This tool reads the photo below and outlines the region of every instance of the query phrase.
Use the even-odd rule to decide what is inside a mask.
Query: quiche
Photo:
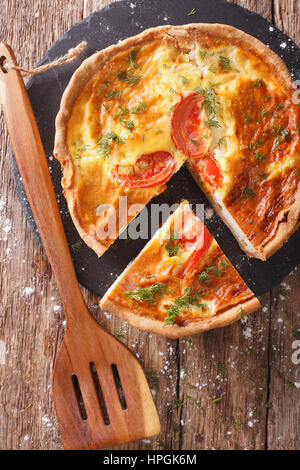
[[[63,174],[62,183],[72,218],[82,238],[100,256],[147,203],[164,190],[169,179],[186,162],[191,173],[220,216],[230,229],[247,255],[265,260],[278,250],[299,225],[300,219],[300,129],[299,106],[293,103],[292,79],[282,60],[260,41],[228,25],[216,24],[191,24],[182,26],[166,26],[153,28],[92,55],[77,69],[64,93],[56,121],[55,156],[60,160]]]
[[[171,338],[176,338],[227,325],[252,312],[261,305],[231,264],[205,226],[191,209],[187,201],[183,201],[177,209],[146,245],[137,257],[125,270],[107,292],[100,302],[101,308],[117,314],[136,327]]]

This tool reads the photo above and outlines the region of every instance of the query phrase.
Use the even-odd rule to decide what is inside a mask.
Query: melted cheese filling
[[[252,55],[234,46],[222,46],[203,51],[198,43],[188,54],[168,45],[160,45],[156,43],[143,46],[137,53],[135,68],[127,73],[139,77],[133,85],[124,82],[117,77],[127,59],[121,54],[120,69],[116,60],[110,73],[113,81],[109,83],[105,82],[105,70],[95,79],[93,91],[90,97],[83,92],[75,104],[68,128],[68,144],[76,169],[76,178],[84,178],[84,166],[90,164],[93,159],[101,160],[105,172],[109,175],[116,164],[125,170],[135,164],[141,155],[161,151],[171,152],[176,161],[177,171],[187,157],[175,147],[171,137],[171,118],[174,107],[181,98],[190,94],[198,87],[208,88],[213,86],[216,91],[218,104],[216,118],[220,126],[212,128],[212,137],[209,150],[216,160],[222,172],[223,180],[222,187],[219,191],[221,196],[226,193],[231,177],[227,170],[229,160],[236,157],[239,150],[239,143],[236,136],[236,123],[230,108],[231,97],[238,90],[241,80],[248,79],[254,81],[259,78],[264,70],[263,64]],[[119,142],[109,138],[109,151],[106,155],[101,148],[101,136],[116,135]],[[230,68],[227,72],[220,67],[220,57],[230,58]],[[94,97],[97,87],[102,89],[97,102]],[[268,86],[271,91],[276,86],[269,79]],[[98,132],[92,131],[95,121],[98,121]]]

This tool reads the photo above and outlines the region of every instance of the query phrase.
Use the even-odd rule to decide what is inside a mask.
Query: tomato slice
[[[204,123],[207,118],[205,108],[202,103],[203,97],[195,93],[181,99],[176,105],[174,109],[171,121],[171,135],[176,148],[192,158],[205,154],[208,150],[212,135],[212,129],[205,127]]]
[[[186,262],[180,269],[177,273],[177,277],[182,279],[186,277],[188,273],[192,271],[208,248],[210,244],[212,238],[209,231],[196,215],[190,210],[184,214],[184,228],[179,238],[179,242],[183,247],[185,249],[194,249]]]
[[[190,206],[186,205],[182,214],[182,217],[175,221],[174,227],[174,231],[176,234],[177,241],[184,250],[192,250],[200,235],[203,225],[200,220],[189,207]]]
[[[161,151],[146,155],[142,155],[137,161],[136,164],[128,169],[128,167],[121,167],[117,165],[112,172],[114,177],[116,177],[123,182],[127,187],[134,188],[141,188],[152,187],[163,183],[168,180],[175,170],[176,166],[176,162],[174,158],[170,153]]]
[[[201,175],[202,178],[213,187],[216,188],[220,186],[222,181],[222,175],[218,165],[215,161],[209,154],[204,157],[200,158],[191,160],[191,163],[194,170]]]

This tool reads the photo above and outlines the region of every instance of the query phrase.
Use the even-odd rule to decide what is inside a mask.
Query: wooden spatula
[[[147,437],[160,432],[159,418],[147,382],[140,364],[134,356],[124,345],[98,325],[89,312],[83,299],[74,270],[57,205],[40,136],[23,80],[19,72],[5,69],[5,61],[16,64],[14,55],[10,47],[0,43],[0,99],[17,163],[40,235],[57,281],[64,307],[67,322],[64,340],[56,358],[53,379],[53,395],[63,444],[66,449],[97,449]],[[101,276],[101,272],[96,272],[94,276]]]

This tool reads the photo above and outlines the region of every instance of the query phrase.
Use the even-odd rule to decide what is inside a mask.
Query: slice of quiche
[[[184,201],[157,232],[136,258],[125,270],[107,292],[100,302],[101,308],[119,315],[136,327],[171,338],[177,338],[202,332],[210,329],[227,325],[259,308],[260,303],[232,265],[206,227],[191,209],[187,201]]]
[[[300,119],[299,106],[293,100],[294,91],[291,77],[283,61],[263,43],[243,32],[227,25],[213,24],[191,24],[153,28],[99,52],[84,61],[75,73],[64,93],[56,122],[55,155],[61,162],[63,173],[62,182],[72,218],[82,238],[98,255],[102,254],[117,237],[119,233],[152,198],[165,190],[168,181],[186,160],[192,173],[220,216],[230,229],[247,255],[265,259],[278,250],[300,224]],[[116,231],[107,229],[116,222]]]

